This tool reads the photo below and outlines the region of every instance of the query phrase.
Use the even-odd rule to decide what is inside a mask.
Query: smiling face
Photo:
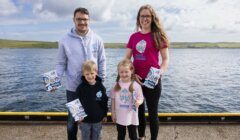
[[[88,32],[89,28],[89,15],[79,12],[77,12],[74,17],[73,20],[78,33],[81,35],[84,35]]]
[[[131,81],[131,77],[133,72],[130,68],[129,66],[120,66],[118,70],[119,75],[122,82],[130,82]]]
[[[143,29],[151,29],[152,18],[151,11],[150,13],[149,9],[143,9],[142,11],[141,9],[139,16],[138,21],[139,19],[140,27]]]
[[[97,73],[96,71],[85,71],[84,70],[83,75],[87,81],[90,85],[94,85],[96,83],[96,79]]]

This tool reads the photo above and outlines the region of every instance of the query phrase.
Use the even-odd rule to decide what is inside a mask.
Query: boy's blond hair
[[[82,74],[84,74],[84,72],[92,72],[93,71],[97,72],[97,66],[95,62],[91,60],[88,60],[84,62],[82,66],[82,67],[81,71],[82,69]]]

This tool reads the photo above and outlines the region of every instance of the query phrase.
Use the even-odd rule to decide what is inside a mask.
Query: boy
[[[82,78],[82,82],[78,87],[76,91],[76,92],[81,103],[87,115],[84,119],[78,122],[79,123],[79,127],[81,131],[82,137],[83,140],[101,140],[100,136],[102,127],[101,121],[106,121],[107,117],[106,119],[108,108],[108,98],[106,94],[106,90],[102,83],[102,81],[97,75],[97,66],[94,61],[88,60],[83,63],[82,68],[82,74],[83,74]]]

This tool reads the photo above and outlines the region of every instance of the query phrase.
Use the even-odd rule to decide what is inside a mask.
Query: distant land
[[[37,41],[26,41],[14,40],[0,39],[0,48],[57,48],[57,42],[53,42]],[[240,48],[240,42],[218,42],[214,43],[208,42],[172,42],[171,41],[170,48]],[[124,48],[126,44],[124,43],[105,43],[105,48]]]

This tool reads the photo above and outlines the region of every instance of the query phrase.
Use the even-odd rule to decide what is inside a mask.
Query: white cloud
[[[1,0],[0,3],[0,16],[8,16],[17,12],[18,12],[18,10],[14,3],[10,0]]]
[[[110,42],[113,40],[117,42],[125,42],[131,33],[134,31],[136,22],[136,16],[140,6],[146,4],[151,4],[157,12],[163,25],[170,37],[172,41],[199,41],[219,41],[234,40],[239,41],[236,36],[240,35],[240,4],[239,0],[184,0],[138,0],[83,0],[71,0],[71,2],[67,0],[23,0],[19,0],[17,7],[9,0],[1,0],[0,7],[7,2],[15,8],[6,8],[5,12],[11,9],[19,9],[24,8],[24,3],[32,6],[30,10],[33,13],[29,13],[28,17],[22,16],[13,18],[7,14],[3,15],[1,10],[0,13],[0,25],[38,24],[59,23],[65,21],[72,22],[73,10],[78,7],[84,7],[89,10],[91,19],[91,27],[104,38]],[[15,12],[8,12],[13,14]]]

